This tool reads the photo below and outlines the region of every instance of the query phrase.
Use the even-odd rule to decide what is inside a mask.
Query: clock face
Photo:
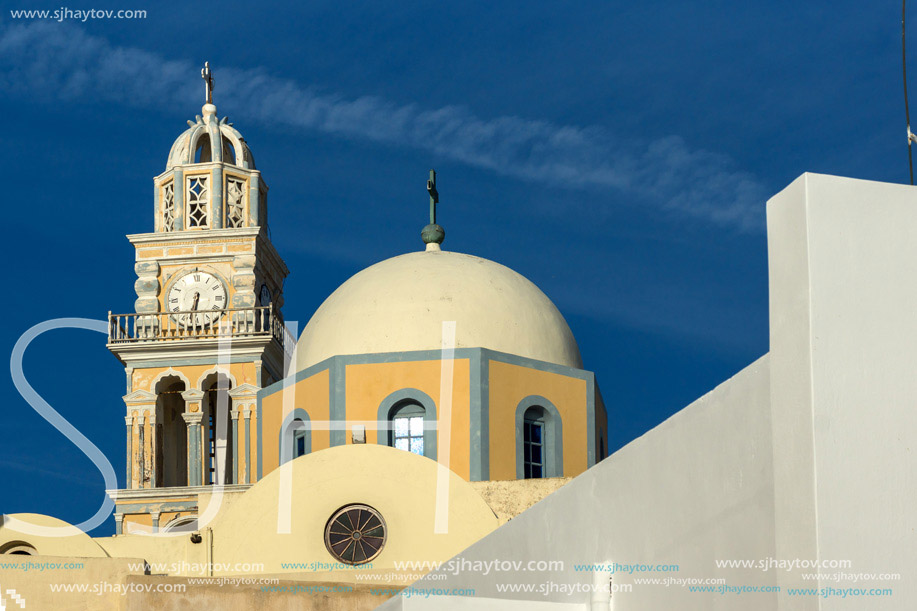
[[[209,325],[221,315],[220,310],[227,308],[227,293],[224,284],[215,276],[206,272],[194,271],[184,275],[174,282],[167,296],[167,306],[170,311],[176,313],[172,316],[181,324]]]
[[[263,284],[260,291],[260,298],[259,296],[261,306],[268,306],[271,302],[271,293],[267,286]]]

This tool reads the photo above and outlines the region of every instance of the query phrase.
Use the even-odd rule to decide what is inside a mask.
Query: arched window
[[[307,412],[300,408],[296,408],[286,416],[280,428],[279,448],[281,465],[311,452],[311,429],[309,416]]]
[[[405,388],[392,393],[381,402],[378,411],[378,423],[377,442],[436,460],[437,456],[437,446],[436,405],[430,396],[420,390],[412,388]]]
[[[523,421],[523,471],[525,479],[545,477],[545,461],[544,434],[545,424],[544,411],[541,407],[533,406],[526,410]]]
[[[558,409],[545,397],[533,395],[525,398],[516,407],[516,467],[517,479],[562,477],[564,475],[562,421]]]
[[[408,400],[397,404],[392,410],[390,418],[391,422],[390,435],[390,445],[398,449],[406,450],[419,455],[424,455],[424,419],[425,409],[417,402]]]
[[[186,390],[187,384],[177,375],[164,376],[153,388],[157,398],[156,408],[155,455],[155,487],[188,486],[187,446],[187,425],[182,416],[185,409],[185,403],[181,393]]]

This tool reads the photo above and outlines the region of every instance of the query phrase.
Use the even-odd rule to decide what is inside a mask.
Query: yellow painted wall
[[[379,405],[392,393],[405,388],[412,388],[423,391],[433,399],[436,405],[439,426],[437,442],[438,454],[443,457],[444,438],[450,437],[449,468],[467,481],[470,477],[470,363],[468,359],[456,359],[454,363],[451,430],[447,432],[443,428],[442,399],[440,395],[442,360],[360,364],[348,365],[345,372],[346,416],[347,421],[361,420],[377,422]],[[378,443],[377,431],[367,427],[367,443]],[[351,443],[351,437],[348,431],[347,443]]]
[[[311,422],[329,421],[330,417],[330,402],[329,371],[325,369],[292,385],[287,391],[291,396],[284,402],[284,391],[274,392],[262,400],[262,440],[263,444],[262,457],[262,472],[265,476],[279,466],[279,432],[284,419],[294,408],[304,409],[308,414]],[[330,431],[326,429],[313,429],[311,435],[311,448],[313,452],[330,447]]]
[[[152,517],[148,514],[128,514],[123,516],[122,532],[127,533],[133,532],[135,528],[137,531],[152,532]]]
[[[324,528],[330,516],[342,506],[352,503],[364,503],[378,510],[386,522],[389,539],[379,556],[372,561],[372,569],[393,572],[397,562],[438,562],[448,559],[495,529],[499,523],[493,512],[470,484],[454,473],[448,476],[447,512],[448,528],[444,533],[434,532],[439,471],[436,463],[410,453],[373,444],[340,446],[298,458],[271,473],[225,508],[213,522],[213,562],[218,563],[263,563],[263,573],[304,572],[300,569],[283,568],[282,563],[335,562],[323,543]],[[365,569],[335,570],[333,580],[348,582]],[[289,515],[289,534],[278,534],[278,507]],[[288,505],[281,505],[281,485],[286,480],[291,485]]]
[[[520,401],[530,395],[542,395],[557,407],[562,419],[564,457],[564,476],[576,476],[587,469],[587,444],[594,441],[587,439],[587,382],[581,379],[491,360],[489,366],[490,474],[492,480],[516,479],[516,467],[515,412]]]
[[[152,385],[153,381],[159,374],[167,371],[170,367],[158,367],[154,368],[139,368],[134,370],[131,377],[133,390],[143,390],[154,392]],[[236,381],[236,385],[249,384],[257,386],[256,366],[252,363],[233,363],[228,366],[229,371]],[[193,365],[177,366],[172,369],[179,371],[188,378],[193,388],[198,388],[198,381],[204,373],[215,368],[215,365]]]
[[[160,515],[160,519],[159,523],[161,528],[166,526],[176,518],[185,517],[192,515],[194,512],[186,511],[184,512],[162,512]]]
[[[74,526],[57,518],[40,514],[21,513],[5,515],[0,527],[0,550],[19,543],[25,543],[32,546],[39,555],[58,556],[78,556],[83,558],[107,556],[106,552],[85,533]],[[40,534],[34,534],[22,531],[35,529],[36,527],[48,530]],[[17,556],[0,556],[5,562]],[[3,584],[9,586],[8,581]]]

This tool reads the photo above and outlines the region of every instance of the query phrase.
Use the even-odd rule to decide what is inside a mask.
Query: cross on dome
[[[426,251],[441,251],[440,245],[443,241],[445,236],[445,232],[443,228],[436,223],[436,207],[439,201],[439,195],[436,186],[436,172],[432,168],[429,173],[429,178],[427,181],[427,189],[430,200],[430,223],[422,229],[421,237],[426,245]]]

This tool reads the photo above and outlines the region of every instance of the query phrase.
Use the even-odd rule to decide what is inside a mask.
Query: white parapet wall
[[[806,173],[769,202],[768,210],[772,387],[778,555],[785,558],[814,557],[823,562],[850,562],[850,567],[821,571],[830,574],[899,574],[902,578],[854,582],[822,579],[820,588],[891,588],[893,593],[869,598],[834,595],[820,596],[820,606],[786,606],[795,609],[912,609],[917,603],[917,453],[917,205],[917,188]],[[783,587],[812,587],[798,572],[783,572],[780,582]]]

